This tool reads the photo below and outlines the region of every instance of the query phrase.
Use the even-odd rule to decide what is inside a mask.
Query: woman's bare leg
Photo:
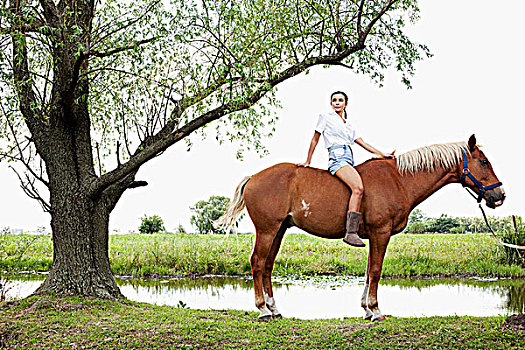
[[[335,175],[351,188],[352,192],[349,200],[348,209],[346,220],[346,231],[343,240],[346,243],[352,246],[359,247],[364,247],[365,245],[358,235],[360,223],[361,214],[359,210],[361,203],[363,192],[363,186],[361,178],[357,171],[352,166],[344,166],[335,173]]]
[[[359,212],[360,207],[363,193],[363,185],[362,180],[358,172],[351,166],[347,165],[339,169],[335,174],[338,178],[342,180],[352,191],[348,206],[348,211]]]

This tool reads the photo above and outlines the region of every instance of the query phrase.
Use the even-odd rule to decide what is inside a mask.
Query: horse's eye
[[[481,161],[480,159],[480,164],[483,166],[488,166],[489,163],[487,159],[482,159]]]

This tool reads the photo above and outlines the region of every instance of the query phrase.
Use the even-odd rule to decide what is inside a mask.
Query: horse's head
[[[490,162],[476,144],[476,139],[474,134],[469,138],[468,145],[471,156],[464,154],[461,172],[461,182],[464,186],[473,190],[478,196],[478,202],[485,198],[487,206],[491,208],[495,208],[501,205],[505,199],[506,196],[502,186],[494,172]]]

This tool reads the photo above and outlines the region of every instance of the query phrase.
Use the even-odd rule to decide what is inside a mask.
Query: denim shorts
[[[328,168],[329,172],[333,175],[341,168],[347,165],[354,166],[354,162],[352,148],[348,145],[336,145],[328,148],[329,156]]]

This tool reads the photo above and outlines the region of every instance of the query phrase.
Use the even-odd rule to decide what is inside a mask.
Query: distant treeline
[[[424,212],[419,209],[414,209],[409,218],[409,222],[404,232],[417,234],[428,233],[455,233],[459,234],[466,233],[490,232],[482,216],[476,217],[450,217],[445,214],[443,214],[438,218],[427,217]],[[498,231],[502,230],[507,226],[512,225],[512,220],[511,215],[507,217],[488,217],[489,223],[494,231]]]

